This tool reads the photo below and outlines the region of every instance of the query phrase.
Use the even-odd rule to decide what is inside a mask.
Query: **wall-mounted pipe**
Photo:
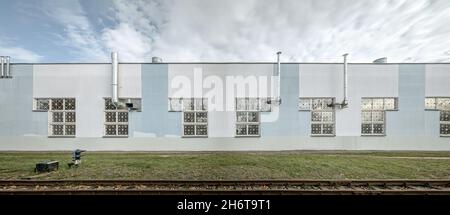
[[[119,65],[118,58],[118,54],[117,52],[113,52],[111,53],[112,65],[112,100],[113,104],[117,107],[119,105],[118,92],[118,63]]]
[[[4,64],[4,57],[2,56],[0,56],[0,66],[1,64],[0,69],[0,78],[4,78],[5,77]]]
[[[348,54],[347,53],[343,55],[344,59],[343,66],[343,99],[341,103],[335,103],[329,104],[329,106],[341,108],[340,109],[346,108],[348,105],[348,71],[347,58]]]
[[[277,71],[278,75],[277,84],[277,95],[276,100],[278,105],[281,104],[281,67],[280,56],[282,53],[283,52],[279,51],[277,53]]]
[[[5,73],[7,78],[11,78],[12,76],[11,77],[10,66],[10,57],[8,56],[4,57],[6,58],[6,67],[5,71],[6,69]]]
[[[342,103],[342,108],[346,107],[348,103],[347,97],[348,93],[348,72],[347,59],[348,53],[347,53],[343,55],[344,59],[344,97]]]

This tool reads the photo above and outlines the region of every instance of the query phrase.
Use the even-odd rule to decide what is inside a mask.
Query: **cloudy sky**
[[[134,62],[149,62],[152,56],[161,56],[165,62],[216,61],[274,61],[276,51],[283,51],[283,62],[340,62],[342,54],[348,51],[350,62],[369,62],[380,57],[388,57],[388,62],[450,62],[450,0],[279,0],[114,0],[1,0],[0,15],[0,55],[10,55],[13,62],[108,62],[112,50],[118,51],[121,61]]]

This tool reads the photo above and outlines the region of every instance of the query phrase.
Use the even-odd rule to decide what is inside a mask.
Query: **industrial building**
[[[280,62],[280,53],[278,53],[278,62],[270,63],[237,62],[233,63],[210,62],[204,63],[165,63],[158,57],[147,63],[129,63],[121,62],[117,52],[112,54],[110,63],[10,63],[9,57],[1,57],[0,90],[0,151],[15,150],[38,151],[83,149],[113,151],[224,151],[339,150],[417,150],[450,151],[450,63],[387,63],[386,59],[379,59],[370,63],[347,63],[345,54],[343,62],[331,63],[292,63]]]

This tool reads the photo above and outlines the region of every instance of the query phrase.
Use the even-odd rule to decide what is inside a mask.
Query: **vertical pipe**
[[[117,106],[119,102],[118,99],[118,54],[117,52],[113,52],[111,53],[112,63],[112,100],[113,104]]]
[[[344,106],[348,105],[347,104],[347,95],[348,91],[347,93],[348,88],[347,83],[348,79],[347,70],[347,59],[348,53],[347,53],[343,55],[344,59],[344,96],[342,104]]]
[[[277,68],[278,74],[277,93],[277,100],[278,104],[281,104],[281,70],[280,55],[283,53],[280,51],[278,52],[277,53]]]
[[[3,78],[4,76],[4,57],[2,56],[0,56],[0,66],[1,64],[0,69],[0,78]]]
[[[10,57],[8,56],[6,56],[6,71],[5,73],[7,78],[11,78],[12,77],[10,71]]]

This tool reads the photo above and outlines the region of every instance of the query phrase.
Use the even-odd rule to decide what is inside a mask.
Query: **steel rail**
[[[192,180],[0,180],[0,194],[6,195],[19,194],[40,194],[44,195],[61,194],[197,194],[276,194],[281,195],[318,194],[322,195],[331,194],[351,195],[360,194],[402,194],[406,195],[427,194],[450,194],[450,180],[405,180],[398,179],[394,180],[217,180],[202,180],[198,181]]]
[[[450,195],[450,190],[354,190],[350,189],[344,190],[116,190],[112,189],[104,190],[80,190],[75,189],[71,190],[1,190],[0,195]]]

